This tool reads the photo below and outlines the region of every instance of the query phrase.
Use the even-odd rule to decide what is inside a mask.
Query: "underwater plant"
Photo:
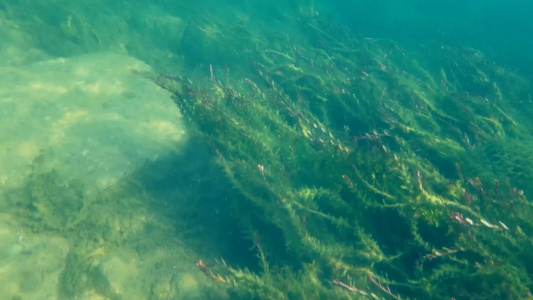
[[[524,169],[518,174],[513,171],[531,158],[512,151],[512,144],[531,138],[528,124],[515,121],[512,99],[531,90],[525,81],[504,79],[516,75],[485,60],[482,54],[474,50],[430,47],[430,53],[409,53],[391,40],[353,38],[350,32],[318,17],[301,17],[297,22],[298,42],[286,35],[269,33],[258,39],[256,34],[240,35],[237,41],[231,27],[216,26],[218,35],[194,35],[196,53],[188,53],[198,62],[203,55],[201,45],[219,44],[222,52],[238,43],[250,60],[235,62],[232,57],[203,62],[206,75],[186,74],[143,74],[170,92],[197,136],[211,146],[213,159],[235,190],[230,201],[238,202],[240,226],[247,232],[257,254],[257,266],[237,268],[225,263],[201,262],[200,269],[212,280],[228,287],[229,292],[244,298],[270,299],[387,298],[454,299],[527,298],[531,287],[532,206],[521,189],[512,184],[531,180],[531,172]],[[495,154],[487,150],[499,145],[508,145]],[[486,161],[496,155],[495,167]],[[233,61],[232,70],[220,66]],[[186,32],[183,47],[189,47]]]

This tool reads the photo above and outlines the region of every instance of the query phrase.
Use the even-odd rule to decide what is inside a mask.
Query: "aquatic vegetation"
[[[187,201],[176,201],[181,210],[180,228],[191,232],[173,232],[171,226],[159,224],[160,212],[149,204],[145,172],[167,174],[159,169],[141,170],[98,194],[84,195],[84,183],[72,181],[67,189],[52,168],[40,170],[40,156],[23,189],[10,197],[23,199],[14,205],[22,224],[34,232],[57,232],[70,244],[56,286],[59,297],[67,299],[95,294],[109,298],[125,298],[124,290],[134,282],[145,294],[158,299],[191,298],[298,299],[403,299],[480,299],[529,298],[531,290],[533,227],[530,183],[532,179],[530,82],[486,59],[480,51],[427,44],[415,53],[388,39],[356,39],[351,32],[313,13],[315,5],[292,0],[295,16],[275,10],[275,16],[290,24],[283,33],[275,27],[220,19],[209,13],[196,13],[189,22],[167,13],[163,18],[158,10],[135,9],[121,2],[113,3],[116,14],[94,13],[104,5],[89,5],[97,20],[90,17],[87,8],[59,1],[52,5],[40,4],[41,17],[28,20],[26,8],[37,4],[20,0],[20,7],[3,4],[7,16],[21,20],[18,26],[35,33],[35,46],[52,55],[71,55],[91,50],[113,50],[138,56],[162,72],[135,71],[169,91],[189,124],[191,141],[211,151],[193,149],[209,166],[197,189],[189,189]],[[233,240],[215,237],[220,232],[190,216],[212,209],[215,203],[227,213]],[[191,254],[171,252],[180,243],[207,245],[196,261],[183,259]],[[142,129],[165,141],[176,134],[161,134],[166,124],[150,120]],[[180,235],[180,242],[164,244],[168,237],[153,228]],[[177,190],[196,181],[176,178]],[[167,266],[177,256],[184,260],[176,264],[183,273]],[[148,281],[141,276],[131,279],[135,271],[153,275]],[[140,264],[130,263],[141,252],[146,260]],[[216,194],[225,187],[224,198]],[[200,285],[192,274],[204,280]],[[130,105],[128,92],[123,100]]]
[[[231,55],[215,56],[202,50],[187,54],[197,62],[203,57],[203,72],[196,68],[185,74],[142,74],[173,93],[173,98],[194,130],[211,148],[213,161],[217,163],[235,190],[232,201],[238,202],[240,226],[247,232],[257,254],[257,266],[237,268],[224,262],[200,261],[199,268],[211,280],[228,288],[230,293],[247,298],[273,299],[356,298],[418,298],[422,299],[527,298],[531,287],[531,253],[533,224],[531,218],[532,206],[516,183],[526,184],[532,175],[524,169],[516,179],[512,171],[517,161],[531,159],[514,152],[498,153],[498,168],[483,168],[488,162],[479,155],[494,145],[530,138],[527,125],[515,120],[512,99],[531,88],[523,81],[507,81],[502,78],[515,75],[486,61],[481,53],[472,50],[430,46],[430,53],[409,53],[390,40],[354,39],[347,31],[317,17],[302,17],[295,23],[300,30],[298,38],[273,32],[260,39],[251,34],[237,36],[232,28],[213,24],[201,28],[218,28],[212,34],[196,35],[195,45],[225,44],[231,53],[231,45],[239,45],[250,59],[220,67],[233,59]],[[183,48],[193,47],[191,40],[184,39]],[[489,160],[495,154],[485,153],[483,157]]]

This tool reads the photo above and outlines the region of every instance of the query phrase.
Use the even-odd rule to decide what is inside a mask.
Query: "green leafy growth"
[[[253,33],[236,35],[235,28],[222,26],[215,22],[200,28],[216,27],[216,34],[193,35],[196,47],[195,60],[205,54],[216,68],[209,77],[191,72],[186,75],[144,74],[169,91],[198,136],[211,146],[214,159],[235,189],[235,200],[250,209],[240,211],[241,224],[252,236],[262,272],[219,265],[217,272],[225,276],[221,282],[240,297],[261,299],[390,298],[450,299],[526,298],[531,288],[531,249],[533,229],[531,205],[520,189],[512,187],[511,182],[525,185],[533,179],[526,166],[531,165],[530,151],[514,151],[508,141],[531,140],[528,124],[514,119],[513,97],[531,92],[528,83],[509,71],[487,62],[478,51],[429,46],[428,53],[408,53],[391,40],[354,39],[347,31],[319,18],[301,16],[295,25],[300,29],[296,38],[270,33],[259,39]],[[237,44],[247,53],[250,61],[235,65],[233,73],[220,70],[217,60],[231,60],[231,45]],[[215,57],[211,45],[219,45],[230,52],[223,58]],[[283,239],[287,251],[276,255],[274,240]],[[265,224],[276,227],[276,231],[265,230]]]

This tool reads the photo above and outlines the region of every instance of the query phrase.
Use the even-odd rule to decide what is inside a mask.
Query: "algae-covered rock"
[[[55,59],[18,68],[4,67],[0,73],[5,74],[0,81],[0,104],[2,108],[0,123],[0,163],[0,188],[19,186],[29,173],[32,162],[39,156],[46,156],[41,166],[49,170],[54,169],[65,188],[73,180],[77,180],[91,189],[104,189],[134,170],[146,161],[155,160],[160,155],[174,150],[185,135],[180,120],[180,113],[169,98],[169,94],[149,81],[134,74],[134,70],[148,71],[148,66],[138,60],[125,56],[101,53],[66,59]]]
[[[130,57],[106,53],[99,53],[70,58],[60,58],[18,67],[1,67],[0,72],[0,154],[0,209],[0,241],[0,299],[43,299],[86,299],[119,298],[118,294],[129,295],[138,294],[140,299],[148,298],[150,281],[156,279],[145,275],[155,262],[147,263],[134,279],[138,259],[151,254],[132,251],[126,241],[139,240],[147,223],[159,234],[158,239],[167,239],[172,233],[162,234],[162,225],[141,206],[141,199],[147,199],[130,184],[123,184],[129,176],[143,166],[178,150],[185,136],[180,113],[166,92],[134,72],[151,70],[146,64]],[[145,238],[144,243],[155,245],[154,241]],[[132,285],[138,286],[138,290],[132,290]],[[147,282],[147,286],[138,282]]]

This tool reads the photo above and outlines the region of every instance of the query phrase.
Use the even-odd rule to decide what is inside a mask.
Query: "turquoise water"
[[[533,176],[532,69],[533,3],[474,1],[194,1],[92,1],[0,1],[0,299],[529,299],[532,286],[533,207],[530,200]]]
[[[523,75],[530,78],[532,62],[529,53],[533,46],[531,41],[527,37],[533,33],[533,24],[529,15],[533,8],[532,3],[525,1],[515,2],[511,4],[498,1],[391,1],[378,3],[374,1],[346,1],[336,7],[347,7],[338,11],[338,17],[355,31],[364,35],[386,37],[391,38],[416,47],[422,43],[433,42],[460,47],[468,46],[481,50],[492,60],[516,70],[521,71]]]

